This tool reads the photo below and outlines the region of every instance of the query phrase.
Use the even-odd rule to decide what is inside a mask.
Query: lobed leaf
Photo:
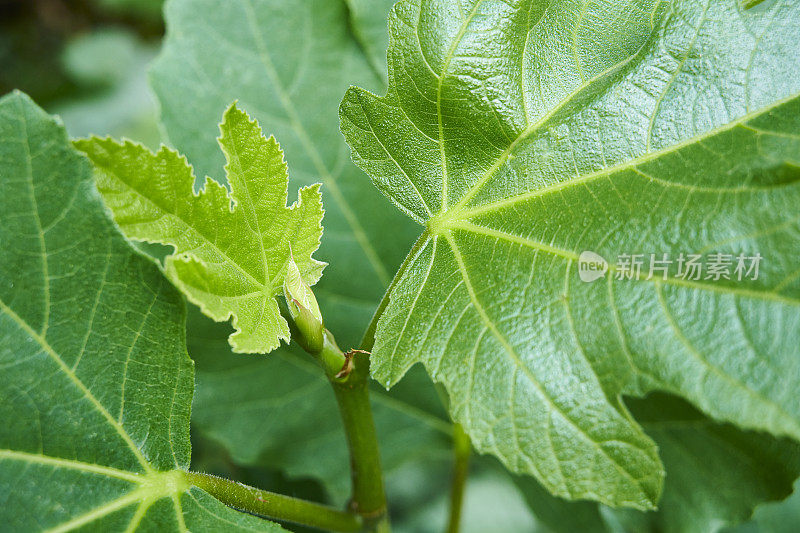
[[[65,531],[82,528],[106,531],[127,531],[150,528],[160,531],[214,530],[278,532],[280,526],[234,511],[185,481],[182,473],[190,462],[189,417],[193,391],[193,366],[185,351],[185,305],[179,293],[165,280],[155,263],[134,251],[107,218],[92,182],[90,164],[71,147],[62,125],[39,109],[27,96],[15,92],[0,99],[0,237],[0,439],[0,522],[11,531]]]
[[[743,10],[736,1],[579,1],[402,0],[390,16],[389,90],[383,98],[353,87],[341,105],[342,128],[356,162],[403,212],[426,224],[425,238],[394,287],[376,332],[373,374],[390,387],[418,360],[450,391],[453,417],[464,425],[479,450],[497,455],[511,470],[532,474],[554,495],[646,509],[654,506],[661,492],[663,472],[655,445],[621,403],[620,396],[662,389],[686,398],[711,417],[776,435],[800,438],[800,399],[795,393],[800,373],[800,278],[795,261],[800,223],[795,207],[800,201],[800,86],[795,42],[800,38],[800,9],[795,2],[778,1],[762,10]],[[622,255],[705,254],[763,255],[758,279],[681,280],[674,262],[663,279],[640,274],[619,281]],[[590,284],[579,279],[580,255],[588,250],[607,261],[605,276]]]
[[[281,292],[288,261],[293,256],[301,275],[308,284],[314,284],[320,277],[325,264],[311,258],[321,242],[323,213],[319,184],[301,189],[296,203],[287,209],[288,172],[283,154],[274,138],[265,139],[258,125],[233,104],[224,114],[219,142],[228,161],[226,172],[231,191],[207,177],[200,194],[194,194],[192,169],[178,153],[163,146],[156,155],[138,144],[95,138],[76,141],[76,146],[86,153],[95,166],[98,188],[120,227],[130,238],[171,245],[175,252],[166,258],[165,270],[168,276],[205,314],[220,322],[232,317],[236,330],[229,340],[235,352],[268,353],[290,339],[288,325],[280,313],[276,298]]]
[[[385,34],[387,1],[371,2],[374,16],[367,16],[360,0],[203,0],[174,0],[166,4],[167,33],[161,54],[151,69],[151,85],[160,105],[162,122],[172,145],[188,157],[199,175],[220,175],[224,159],[215,147],[214,127],[225,108],[235,99],[279,139],[292,168],[293,187],[321,182],[326,189],[326,235],[319,252],[330,264],[315,291],[328,327],[342,346],[355,346],[414,236],[414,223],[391,208],[389,202],[369,184],[368,178],[350,161],[348,148],[339,133],[338,107],[342,93],[352,82],[376,88],[384,85],[382,73],[376,71],[372,59],[385,52],[382,42],[371,40]]]

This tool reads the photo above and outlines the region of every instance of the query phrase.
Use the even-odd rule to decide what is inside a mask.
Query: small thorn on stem
[[[354,355],[358,353],[362,354],[371,355],[371,353],[367,351],[356,349],[352,349],[344,353],[345,361],[341,369],[335,376],[336,379],[342,379],[346,377],[350,374],[354,367],[353,360]]]

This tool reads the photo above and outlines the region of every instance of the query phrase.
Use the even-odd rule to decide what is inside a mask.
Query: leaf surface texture
[[[265,139],[258,125],[234,105],[224,114],[219,142],[227,158],[226,173],[231,192],[214,180],[206,179],[203,189],[197,195],[193,191],[194,176],[185,159],[164,146],[155,154],[138,144],[96,138],[77,141],[76,146],[87,154],[96,167],[98,188],[120,227],[130,238],[171,245],[176,251],[166,259],[165,269],[170,279],[211,318],[222,321],[232,317],[236,331],[229,339],[236,352],[267,353],[278,347],[281,340],[289,342],[289,326],[280,314],[276,298],[281,289],[291,253],[305,281],[313,285],[320,277],[324,264],[310,257],[319,246],[322,230],[323,208],[318,184],[301,189],[296,204],[286,207],[288,174],[282,151],[273,137]]]
[[[631,399],[627,402],[636,418],[657,444],[667,473],[663,495],[657,511],[643,512],[626,509],[615,510],[603,509],[591,502],[569,502],[551,495],[531,477],[517,476],[515,480],[536,516],[554,533],[566,533],[578,530],[608,533],[616,530],[611,524],[621,524],[625,531],[683,533],[705,533],[744,522],[750,518],[759,505],[784,499],[791,493],[793,482],[800,472],[800,445],[795,441],[751,431],[743,431],[731,425],[714,422],[681,400],[662,393],[654,393],[643,399]],[[764,508],[790,504],[790,500],[782,504],[772,503]]]
[[[163,531],[213,530],[278,532],[280,526],[236,512],[183,480],[190,461],[189,416],[193,390],[193,366],[185,351],[185,305],[180,295],[162,275],[155,263],[137,252],[124,239],[107,217],[93,184],[90,164],[71,147],[63,127],[19,92],[0,99],[0,226],[0,418],[0,521],[11,531],[68,531],[82,528],[106,531],[158,530]]]
[[[383,98],[353,87],[341,103],[342,128],[356,162],[401,210],[427,225],[426,239],[395,286],[376,333],[373,374],[389,387],[419,360],[450,391],[452,416],[465,426],[478,450],[495,454],[514,471],[532,474],[553,494],[645,509],[655,505],[662,488],[662,467],[654,444],[620,402],[620,396],[660,389],[685,398],[713,418],[782,436],[800,438],[800,399],[795,393],[800,367],[800,272],[797,267],[800,189],[800,86],[796,43],[800,35],[800,14],[796,2],[779,1],[762,10],[743,10],[736,1],[576,1],[399,1],[390,17],[389,90]],[[680,279],[674,262],[665,278],[640,275],[617,281],[622,255],[709,254],[763,255],[758,280]],[[610,265],[604,278],[588,284],[579,280],[579,255],[587,249],[605,258]]]

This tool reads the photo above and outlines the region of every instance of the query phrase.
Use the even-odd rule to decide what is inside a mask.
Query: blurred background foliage
[[[16,88],[26,92],[49,112],[60,115],[71,136],[106,135],[131,138],[153,148],[166,141],[158,122],[158,109],[147,82],[148,66],[158,53],[165,32],[162,10],[164,0],[0,0],[0,96]],[[558,532],[575,530],[617,532],[653,531],[644,514],[626,516],[585,504],[568,504],[540,492],[541,488],[529,479],[515,479],[492,458],[474,456],[465,499],[462,524],[463,533],[494,532]],[[395,532],[422,533],[444,531],[449,501],[450,463],[447,457],[436,461],[407,462],[394,470],[386,480]],[[238,464],[221,444],[193,431],[193,469],[234,478],[245,483],[317,501],[338,501],[319,481],[308,478],[292,478],[276,469]],[[796,531],[800,520],[800,482],[796,483],[794,494],[784,501],[760,505],[751,521],[735,528],[725,529],[726,533],[787,533]],[[200,372],[215,372],[218,364],[237,366],[238,362],[205,360],[199,348],[194,355]],[[377,10],[363,10],[363,16],[382,16]],[[586,515],[599,522],[580,525]],[[530,508],[535,508],[540,517],[538,522]],[[295,531],[306,531],[293,525]]]
[[[0,0],[0,95],[17,88],[23,91],[50,112],[60,114],[71,135],[77,137],[93,133],[102,135],[127,136],[153,146],[160,140],[155,103],[147,86],[146,68],[157,52],[164,32],[162,13],[163,0]]]

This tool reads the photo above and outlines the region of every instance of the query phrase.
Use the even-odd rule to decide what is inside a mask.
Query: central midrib
[[[152,205],[165,214],[160,216],[169,216],[174,220],[179,222],[188,230],[200,237],[204,243],[208,245],[246,277],[256,285],[260,292],[264,292],[267,287],[266,283],[259,280],[245,268],[232,258],[207,236],[179,214],[171,211],[129,183],[119,178],[115,178],[116,181],[124,186],[139,197]],[[151,239],[141,238],[149,242],[174,246],[175,244],[165,239]],[[191,256],[198,257],[189,251],[176,250],[176,254],[179,255],[184,253]],[[107,169],[105,171],[111,175],[115,175],[111,170]]]

